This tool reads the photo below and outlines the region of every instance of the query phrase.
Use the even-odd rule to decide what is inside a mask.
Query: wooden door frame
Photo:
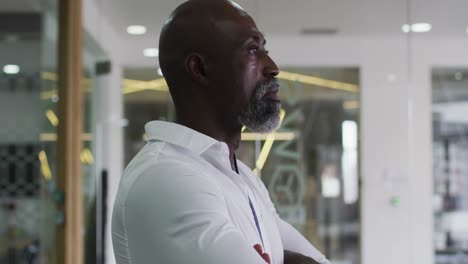
[[[82,147],[82,127],[83,119],[82,86],[82,51],[83,47],[82,0],[58,0],[59,9],[58,66],[58,113],[59,119],[57,143],[57,190],[63,194],[64,202],[57,205],[58,212],[64,214],[63,223],[57,225],[56,240],[57,263],[64,264],[83,264],[83,249],[84,245],[83,216],[82,170],[80,158]]]

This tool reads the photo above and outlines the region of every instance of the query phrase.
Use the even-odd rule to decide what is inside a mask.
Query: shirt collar
[[[170,122],[160,121],[150,121],[145,125],[145,129],[147,136],[148,140],[157,140],[179,146],[180,147],[188,149],[200,155],[212,146],[220,142],[215,139],[208,136],[192,129],[182,125]]]

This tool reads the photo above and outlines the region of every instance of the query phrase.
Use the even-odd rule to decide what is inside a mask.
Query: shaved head
[[[184,62],[188,55],[195,53],[200,55],[206,60],[223,55],[221,44],[228,38],[233,38],[224,31],[230,26],[228,21],[235,20],[239,17],[243,17],[247,18],[253,22],[249,15],[235,2],[226,0],[189,0],[176,8],[166,20],[160,35],[159,46],[159,62],[163,73],[166,78],[174,100],[177,101],[179,91],[176,91],[178,84],[185,86],[188,78],[190,78],[184,66]]]

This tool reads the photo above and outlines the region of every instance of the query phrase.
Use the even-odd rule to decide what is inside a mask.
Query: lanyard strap
[[[263,248],[265,248],[264,245],[263,239],[259,223],[257,215],[255,209],[251,200],[249,196],[248,198],[250,207],[253,215],[257,230],[259,234],[262,244]],[[237,165],[237,161],[235,153],[234,154],[234,165],[235,171],[239,174],[238,166]]]

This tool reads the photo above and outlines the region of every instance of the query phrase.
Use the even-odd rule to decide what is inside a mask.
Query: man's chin
[[[271,118],[267,120],[261,124],[247,125],[245,126],[248,128],[252,131],[258,133],[269,133],[273,131],[279,127],[280,123],[280,118],[279,114],[273,118]]]

